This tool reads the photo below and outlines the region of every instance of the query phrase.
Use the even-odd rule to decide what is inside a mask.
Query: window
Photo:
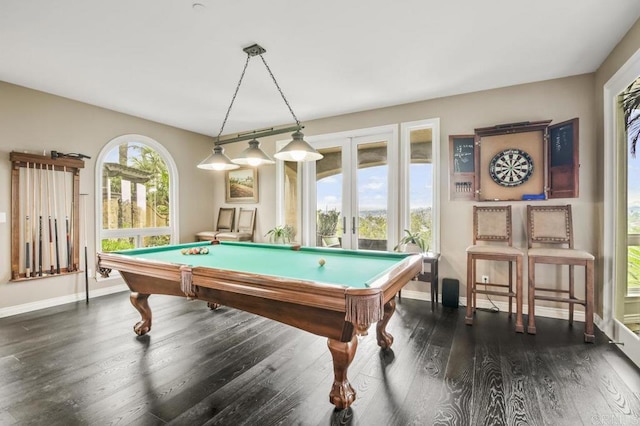
[[[110,251],[141,247],[161,246],[173,243],[177,237],[177,169],[169,154],[162,145],[150,138],[139,135],[125,135],[114,139],[105,146],[99,155],[96,167],[96,194],[100,194],[97,198],[96,213],[101,220],[97,223],[99,244],[98,251]]]
[[[398,125],[387,126],[307,137],[308,141],[326,156],[318,162],[291,167],[290,163],[277,162],[277,221],[295,226],[302,244],[310,245],[389,250],[396,246],[405,229],[421,233],[431,251],[437,251],[439,247],[438,214],[439,191],[438,187],[439,119],[430,119],[400,124],[402,135],[398,137]]]
[[[434,119],[405,123],[401,124],[401,159],[405,172],[401,178],[401,186],[403,193],[401,200],[401,220],[403,229],[409,231],[413,234],[418,233],[424,238],[427,251],[439,251],[439,211],[437,203],[439,198],[438,172],[439,144],[439,119]]]

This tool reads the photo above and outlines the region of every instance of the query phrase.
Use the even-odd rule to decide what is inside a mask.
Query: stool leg
[[[570,300],[574,300],[574,265],[569,265],[569,298]],[[569,324],[573,326],[574,312],[574,304],[573,302],[569,302]]]
[[[474,257],[472,260],[473,263],[472,268],[473,272],[472,279],[473,286],[472,287],[473,292],[472,296],[473,302],[472,306],[474,315],[477,308],[477,293],[476,289],[477,269],[477,259]]]
[[[528,262],[528,325],[527,332],[531,334],[536,334],[535,317],[535,260],[530,255]]]
[[[516,322],[515,331],[519,333],[524,333],[523,322],[523,316],[522,312],[523,308],[523,286],[522,282],[523,270],[523,257],[519,255],[516,259]]]
[[[594,342],[595,340],[593,320],[594,300],[594,261],[587,261],[585,273],[586,276],[585,291],[586,304],[585,309],[585,336],[584,338],[585,342]]]
[[[438,261],[437,259],[431,264],[432,272],[432,288],[434,288],[435,296],[436,303],[438,303],[438,295],[439,291],[438,287],[439,283],[438,274]]]
[[[512,298],[513,290],[513,261],[511,260],[509,261],[508,262],[508,272],[509,276],[508,283],[509,287],[508,289],[509,297],[508,295],[509,311],[509,318],[511,318],[512,314],[512,302],[513,296]]]
[[[465,324],[469,325],[473,325],[473,289],[475,278],[474,274],[474,270],[475,262],[470,253],[467,256],[467,295],[467,303],[465,320]]]

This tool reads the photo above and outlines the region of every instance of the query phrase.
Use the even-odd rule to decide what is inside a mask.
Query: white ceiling
[[[337,0],[311,1],[279,0],[1,0],[0,5],[0,76],[1,80],[201,133],[217,135],[246,58],[242,48],[257,42],[268,50],[263,54],[298,118],[303,122],[312,119],[462,93],[594,72],[640,15],[639,0],[395,0]],[[251,59],[247,72],[223,134],[293,123],[293,119],[258,56]]]

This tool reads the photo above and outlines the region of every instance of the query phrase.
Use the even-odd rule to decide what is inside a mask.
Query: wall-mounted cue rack
[[[12,281],[44,278],[79,272],[80,255],[79,244],[79,179],[80,169],[85,167],[82,159],[60,157],[56,158],[17,152],[10,152],[10,159],[12,163],[11,180],[12,207],[11,212],[11,228],[12,232],[11,245]]]

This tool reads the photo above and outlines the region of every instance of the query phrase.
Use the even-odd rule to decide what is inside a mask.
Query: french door
[[[310,216],[308,241],[317,246],[346,248],[350,249],[391,250],[396,239],[398,216],[393,206],[397,205],[398,196],[396,144],[393,131],[388,131],[356,136],[336,136],[323,140],[310,143],[325,156],[307,169],[308,195],[306,202],[307,211],[317,213]]]

